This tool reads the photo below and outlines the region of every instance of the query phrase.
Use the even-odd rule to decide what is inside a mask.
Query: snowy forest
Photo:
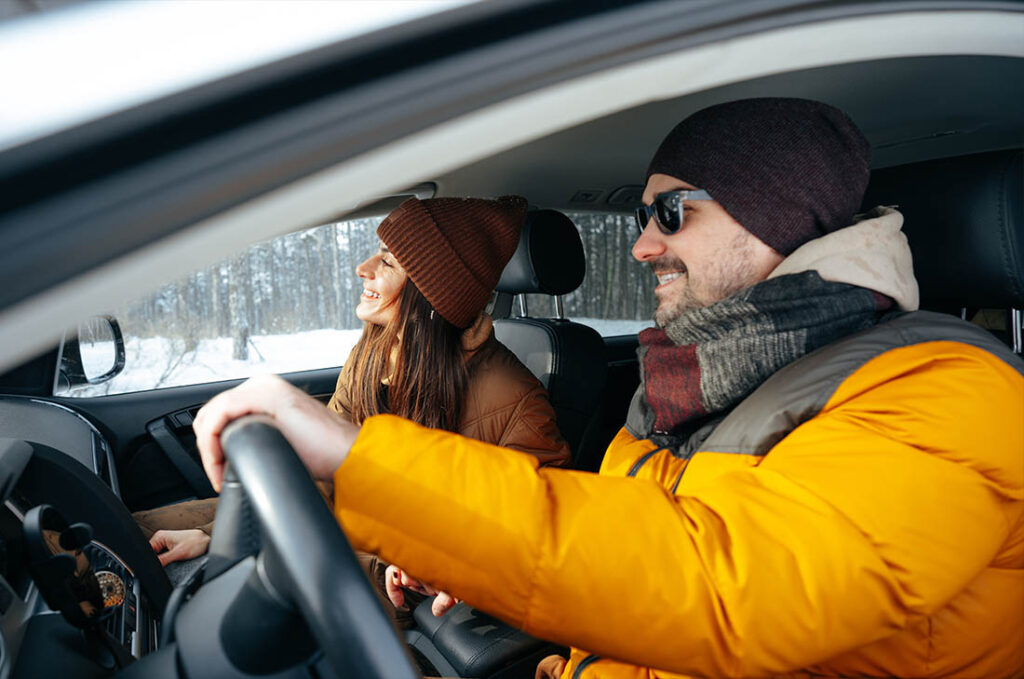
[[[300,364],[269,356],[270,352],[288,351],[306,355],[323,350],[329,365],[340,365],[362,327],[354,312],[363,288],[353,269],[380,246],[375,232],[380,217],[345,221],[289,234],[254,246],[236,256],[165,287],[154,294],[113,312],[124,332],[128,355],[125,373],[110,383],[86,387],[81,396],[208,381],[251,374],[254,370],[225,369],[218,364],[246,364],[278,372],[324,366]],[[654,275],[630,256],[634,230],[631,216],[581,213],[569,215],[580,229],[587,260],[587,277],[579,290],[563,298],[565,315],[573,319],[646,321],[652,318]],[[554,302],[545,296],[530,295],[527,308],[531,316],[554,316]]]

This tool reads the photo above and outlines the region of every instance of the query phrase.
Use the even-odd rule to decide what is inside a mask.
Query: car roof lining
[[[519,146],[435,178],[440,195],[487,195],[498,185],[505,191],[528,196],[533,203],[563,210],[622,211],[629,207],[607,202],[615,188],[643,183],[650,154],[669,130],[686,115],[713,104],[742,98],[768,96],[795,96],[812,98],[830,103],[847,112],[864,131],[873,148],[873,165],[876,169],[937,158],[1019,147],[1024,139],[1024,98],[1020,89],[1010,84],[1024,82],[1024,60],[1005,57],[949,55],[890,59],[841,64],[786,73],[735,83],[664,101],[653,102],[597,119]],[[591,200],[573,200],[583,190]]]

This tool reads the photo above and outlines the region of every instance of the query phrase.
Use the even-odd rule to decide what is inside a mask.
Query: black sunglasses
[[[674,234],[682,228],[684,221],[684,202],[688,200],[714,200],[705,190],[676,190],[661,193],[656,196],[650,206],[644,205],[635,209],[636,225],[641,235],[652,217],[661,232],[666,235]]]

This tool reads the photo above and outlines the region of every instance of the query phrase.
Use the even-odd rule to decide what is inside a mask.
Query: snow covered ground
[[[122,373],[106,383],[77,387],[65,395],[77,397],[89,397],[241,378],[263,373],[282,373],[340,366],[358,339],[362,329],[344,330],[325,329],[285,335],[253,336],[250,341],[248,360],[234,360],[233,355],[233,338],[202,339],[193,351],[185,351],[185,340],[174,338],[126,338],[126,365]],[[631,320],[573,319],[594,327],[603,336],[633,334],[653,323]]]

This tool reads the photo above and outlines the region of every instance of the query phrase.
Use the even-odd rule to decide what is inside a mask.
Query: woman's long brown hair
[[[410,279],[406,279],[396,302],[398,308],[394,319],[386,326],[367,324],[348,360],[354,363],[351,382],[348,386],[351,414],[355,423],[360,424],[369,416],[385,413],[395,414],[428,427],[457,431],[467,379],[462,343],[463,330],[450,323],[437,313]],[[396,361],[389,374],[389,357],[395,352]],[[389,385],[385,388],[383,383],[387,378]]]

